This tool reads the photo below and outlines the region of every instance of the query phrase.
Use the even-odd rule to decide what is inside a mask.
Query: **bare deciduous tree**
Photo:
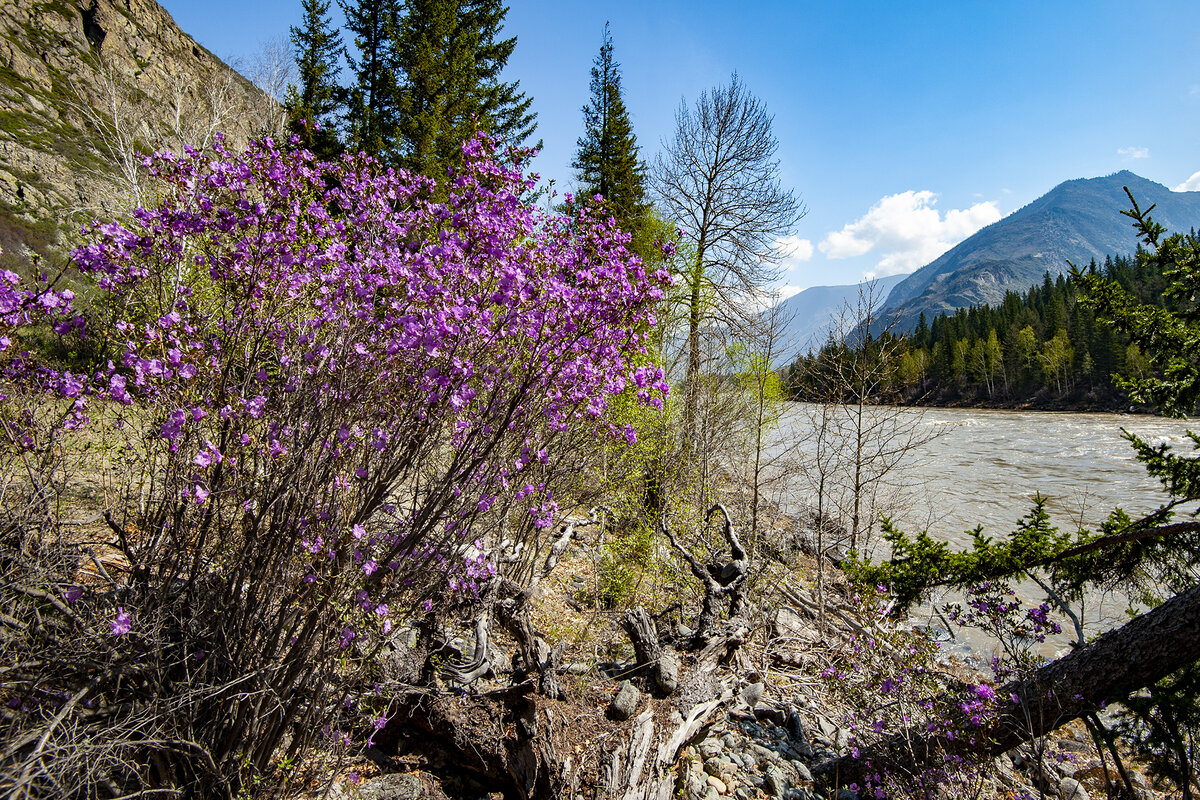
[[[827,516],[835,512],[845,526],[850,549],[866,552],[875,522],[893,506],[890,501],[898,488],[891,479],[904,460],[943,431],[926,427],[921,409],[884,405],[889,399],[889,387],[899,367],[902,352],[900,344],[887,327],[874,336],[869,332],[881,328],[878,313],[882,300],[873,283],[862,286],[857,303],[844,309],[820,353],[804,361],[803,374],[793,378],[803,384],[803,393],[814,403],[804,411],[809,423],[805,435],[810,437],[804,471],[817,495],[819,541],[829,532]],[[818,541],[818,560],[830,543]]]
[[[676,114],[676,136],[655,160],[652,181],[662,211],[682,226],[684,238],[694,252],[694,259],[680,277],[687,294],[687,404],[684,427],[692,427],[697,403],[696,384],[702,367],[701,328],[714,320],[728,327],[749,316],[752,303],[775,274],[778,255],[774,242],[789,232],[806,211],[792,191],[783,189],[779,180],[778,144],[767,109],[734,74],[729,83],[701,94],[693,109],[682,103]]]

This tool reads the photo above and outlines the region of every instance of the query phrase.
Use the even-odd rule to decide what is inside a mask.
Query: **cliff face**
[[[160,148],[176,148],[185,143],[205,145],[217,129],[225,133],[236,143],[273,125],[279,108],[244,78],[191,39],[154,0],[3,0],[0,4],[0,243],[10,260],[25,245],[37,249],[60,228],[72,227],[83,218],[116,214],[133,199],[133,155]]]

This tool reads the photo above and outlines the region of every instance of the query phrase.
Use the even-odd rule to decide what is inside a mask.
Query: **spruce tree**
[[[602,196],[619,224],[627,230],[632,229],[645,210],[644,164],[639,161],[637,141],[622,97],[620,64],[614,60],[611,34],[606,23],[602,47],[591,68],[591,101],[583,108],[585,133],[577,142],[578,150],[573,163],[582,197]]]
[[[395,38],[399,110],[398,133],[404,167],[438,178],[443,177],[447,167],[460,163],[462,142],[479,130],[509,143],[520,144],[534,132],[536,116],[529,111],[532,101],[518,90],[518,82],[506,83],[500,80],[501,73],[516,44],[516,38],[498,39],[507,8],[497,0],[409,0],[405,16],[400,21]]]
[[[329,14],[330,0],[302,0],[302,26],[291,28],[291,38],[298,71],[299,86],[290,86],[285,102],[289,129],[300,137],[301,145],[311,150],[319,159],[334,158],[342,150],[337,135],[337,114],[342,106],[342,93],[337,81],[340,55],[343,48],[338,30],[334,27]]]
[[[348,60],[356,82],[349,90],[347,104],[348,144],[355,149],[375,156],[387,163],[394,162],[397,140],[397,98],[395,42],[399,23],[400,5],[398,0],[339,0],[346,18],[346,27],[353,35],[356,56],[348,54]]]

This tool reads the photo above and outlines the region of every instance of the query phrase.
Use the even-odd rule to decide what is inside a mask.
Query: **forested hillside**
[[[1091,308],[1079,302],[1080,286],[1069,274],[1053,278],[1047,272],[1041,283],[1022,293],[1009,291],[999,305],[972,306],[936,316],[930,323],[922,313],[912,333],[883,332],[856,348],[856,333],[799,356],[786,370],[785,382],[796,399],[819,399],[825,390],[819,378],[822,361],[837,359],[846,349],[859,349],[885,366],[886,376],[877,389],[878,401],[938,405],[971,405],[1105,410],[1129,408],[1129,398],[1117,386],[1113,376],[1137,377],[1146,375],[1150,367],[1138,345],[1098,319]],[[1170,308],[1173,304],[1163,296],[1165,281],[1155,261],[1119,256],[1089,264],[1085,269],[1115,281],[1140,302]]]

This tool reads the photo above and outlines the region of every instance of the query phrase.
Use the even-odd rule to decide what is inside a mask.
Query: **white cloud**
[[[814,246],[810,240],[791,235],[775,240],[775,250],[779,257],[782,269],[787,270],[797,269],[801,263],[811,260],[814,253]]]
[[[907,273],[930,262],[981,228],[1002,218],[993,201],[980,202],[965,209],[952,209],[943,214],[933,207],[938,196],[929,190],[909,191],[883,197],[860,219],[826,235],[817,248],[830,259],[850,258],[876,252],[883,254],[871,274],[875,277]]]
[[[1178,192],[1200,191],[1200,171],[1197,171],[1185,181],[1177,186],[1173,187],[1171,191]]]
[[[1117,154],[1124,158],[1133,160],[1149,158],[1150,154],[1148,148],[1144,147],[1131,147],[1118,148]]]

